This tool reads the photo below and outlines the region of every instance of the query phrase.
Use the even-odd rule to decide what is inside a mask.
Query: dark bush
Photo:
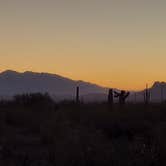
[[[48,93],[43,94],[41,93],[32,93],[30,94],[26,94],[18,95],[14,96],[14,98],[12,102],[14,106],[15,105],[18,106],[18,105],[27,108],[35,109],[37,112],[37,110],[39,111],[53,109],[55,110],[58,109],[58,106],[49,95]]]

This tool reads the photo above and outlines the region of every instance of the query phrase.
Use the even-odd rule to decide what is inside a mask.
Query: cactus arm
[[[121,94],[115,91],[114,92],[114,97],[119,97],[120,95]]]
[[[127,98],[130,94],[130,92],[127,92],[124,97],[125,98]]]

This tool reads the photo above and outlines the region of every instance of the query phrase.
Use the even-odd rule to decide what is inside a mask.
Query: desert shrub
[[[14,96],[14,98],[12,102],[13,105],[17,106],[21,106],[27,108],[28,108],[41,112],[43,110],[53,110],[55,111],[58,107],[58,106],[49,95],[48,93],[43,94],[39,93],[32,93],[30,94],[26,94],[18,95]]]

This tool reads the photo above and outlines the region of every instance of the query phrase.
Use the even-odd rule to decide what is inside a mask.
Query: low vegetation
[[[57,104],[46,94],[31,94],[29,95],[16,96],[12,101],[1,101],[0,106],[0,165],[5,166],[95,166],[100,165],[105,166],[109,165],[118,166],[151,166],[166,165],[166,104],[153,104],[149,105],[137,104],[127,104],[120,107],[116,104],[110,107],[107,103],[95,104],[76,104],[73,102],[65,101]]]

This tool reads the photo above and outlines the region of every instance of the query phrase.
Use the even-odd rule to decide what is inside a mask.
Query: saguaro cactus
[[[135,91],[134,96],[134,101],[136,105],[137,102],[137,93]]]
[[[161,104],[164,100],[164,95],[163,91],[164,93],[163,88],[163,84],[160,85],[160,89],[161,93],[160,91],[161,95]]]
[[[149,104],[150,100],[150,92],[148,88],[148,85],[146,85],[146,88],[144,94],[144,101],[146,105]]]
[[[79,97],[79,87],[77,85],[76,92],[76,103],[79,103],[80,102]]]
[[[123,90],[119,93],[115,91],[114,92],[115,96],[114,94],[114,97],[119,98],[119,103],[120,105],[124,105],[127,98],[130,94],[130,92],[127,92]]]
[[[109,105],[113,105],[113,89],[109,89],[108,98],[108,103]]]

